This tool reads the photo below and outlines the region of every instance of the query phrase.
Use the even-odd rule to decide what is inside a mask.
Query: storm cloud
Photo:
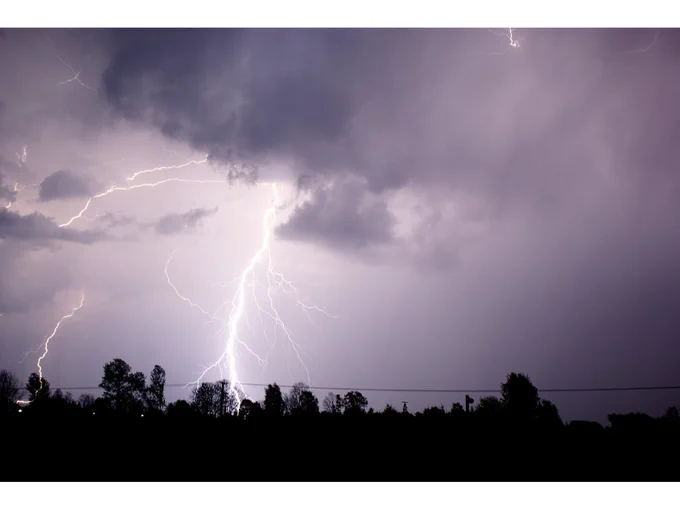
[[[204,338],[203,321],[168,289],[163,269],[170,254],[179,249],[169,270],[174,285],[202,307],[224,303],[224,295],[212,295],[214,280],[239,275],[262,241],[262,214],[272,203],[271,188],[249,184],[280,183],[272,255],[301,290],[317,292],[342,319],[317,326],[291,318],[291,328],[313,347],[318,384],[376,387],[494,387],[511,370],[528,372],[539,387],[677,384],[677,320],[680,244],[680,100],[680,37],[677,30],[515,30],[521,47],[510,47],[504,29],[410,30],[162,30],[48,31],[50,45],[44,35],[10,30],[0,46],[6,71],[0,77],[0,161],[20,184],[43,183],[15,194],[6,180],[0,183],[0,198],[17,202],[0,216],[4,310],[24,311],[55,296],[54,291],[86,283],[107,305],[92,305],[88,325],[101,336],[101,343],[80,346],[96,367],[79,372],[74,386],[98,380],[103,355],[128,353],[150,367],[159,360],[178,381],[189,381],[223,346]],[[609,395],[555,395],[562,416],[603,418],[607,412],[637,410],[662,411],[670,396]],[[131,183],[124,179],[139,170],[204,158],[211,164],[140,175],[136,183],[176,177],[201,180],[228,174],[230,185],[176,183],[104,196],[68,229],[59,229],[51,217],[67,220],[81,210],[90,194]],[[135,227],[140,231],[124,250],[110,250],[86,221],[96,217],[100,228]],[[252,380],[292,382],[287,361],[273,356],[284,368],[263,377],[255,361],[242,372]],[[442,404],[440,395],[423,395],[408,408]],[[28,163],[20,167],[13,158],[28,144]],[[26,244],[41,265],[22,264]],[[83,85],[73,80],[71,67],[82,72]],[[397,405],[404,395],[383,396]],[[48,275],[50,263],[64,274]],[[248,329],[249,340],[263,339]]]
[[[5,239],[32,242],[37,244],[55,241],[63,241],[84,244],[90,244],[106,237],[103,233],[94,231],[80,231],[67,228],[61,228],[51,219],[37,212],[27,215],[22,215],[6,209],[0,209],[0,239]]]
[[[41,201],[47,201],[72,198],[81,197],[88,197],[91,193],[91,186],[89,180],[67,169],[63,169],[54,172],[49,175],[40,183],[39,190],[39,197]]]

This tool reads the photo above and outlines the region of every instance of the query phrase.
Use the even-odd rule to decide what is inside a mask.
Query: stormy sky
[[[0,365],[25,378],[35,369],[36,349],[61,317],[85,298],[84,307],[60,329],[42,366],[53,388],[97,386],[105,363],[118,356],[148,374],[155,363],[164,367],[172,384],[193,381],[224,352],[227,320],[239,277],[263,241],[263,216],[279,190],[270,256],[276,271],[292,282],[296,290],[274,285],[271,297],[295,344],[248,300],[239,326],[238,367],[242,382],[373,388],[497,389],[508,371],[527,372],[539,388],[678,385],[680,286],[680,98],[680,35],[674,30],[514,29],[512,46],[507,29],[477,29],[95,30],[3,30],[0,47]],[[612,393],[546,393],[566,419],[605,419],[608,412],[642,411],[657,415],[680,400],[680,391]],[[464,400],[461,394],[365,393],[375,410],[407,399],[411,410]],[[267,261],[256,269],[256,285],[246,293],[266,306]],[[168,388],[169,399],[186,398],[190,389]],[[325,309],[333,317],[300,306],[300,302]],[[243,345],[269,360],[265,368]],[[83,215],[68,224],[94,196]],[[246,387],[257,399],[262,389]],[[205,380],[221,377],[214,369]]]

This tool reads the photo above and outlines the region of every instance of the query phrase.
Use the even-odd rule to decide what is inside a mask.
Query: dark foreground
[[[331,415],[302,420],[293,418],[246,421],[235,419],[172,419],[151,416],[119,419],[108,417],[84,416],[46,419],[18,414],[0,423],[4,439],[0,479],[8,481],[466,481],[680,481],[680,427],[676,422],[606,428],[584,424],[547,429],[501,423],[485,423],[473,420],[413,420],[406,416],[388,420],[364,418],[335,420]]]

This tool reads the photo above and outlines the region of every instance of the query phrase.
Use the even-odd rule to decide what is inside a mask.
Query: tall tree
[[[276,383],[268,385],[265,391],[264,408],[265,412],[269,415],[278,417],[283,415],[285,411],[285,402],[280,388]]]
[[[30,396],[30,399],[33,401],[44,398],[49,397],[50,393],[50,386],[48,381],[42,378],[42,382],[40,376],[36,373],[32,373],[29,377],[27,382],[26,389]]]
[[[144,408],[143,400],[146,388],[144,374],[140,372],[132,373],[130,365],[120,358],[117,358],[112,361],[104,365],[104,375],[99,386],[104,390],[103,395],[103,399],[108,402],[115,411],[120,412],[140,412]]]
[[[22,391],[18,378],[12,373],[6,370],[0,370],[0,410],[7,410],[13,407],[17,399],[19,399]]]
[[[346,393],[343,400],[343,405],[345,413],[356,414],[363,413],[365,408],[368,404],[367,400],[360,392],[356,391],[351,391]]]
[[[166,374],[164,369],[160,365],[155,365],[150,376],[150,383],[146,390],[147,406],[150,410],[159,411],[165,411],[165,405],[164,390],[166,379]]]
[[[511,416],[517,418],[528,418],[534,416],[539,405],[539,401],[538,390],[533,384],[528,376],[522,373],[513,373],[507,375],[506,380],[501,386],[502,404]]]
[[[319,412],[318,401],[315,395],[311,392],[308,385],[299,381],[298,383],[294,384],[289,393],[284,397],[285,405],[287,412],[294,415],[297,414],[314,414]]]
[[[192,390],[190,402],[193,408],[197,410],[201,414],[212,417],[218,416],[220,412],[220,397],[221,389],[220,385],[213,383],[201,383],[200,385]]]
[[[322,405],[322,409],[324,413],[335,414],[335,396],[333,392],[329,392],[327,396],[323,400]]]

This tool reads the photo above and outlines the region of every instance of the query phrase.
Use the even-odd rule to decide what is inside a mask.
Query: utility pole
[[[474,399],[469,396],[470,395],[466,395],[465,398],[465,400],[466,412],[470,412],[470,405],[474,403]]]
[[[224,414],[224,407],[225,387],[225,382],[223,379],[222,381],[220,381],[221,385],[220,406],[220,416],[222,417]]]
[[[402,401],[403,407],[402,413],[408,413],[407,406],[408,401]]]

